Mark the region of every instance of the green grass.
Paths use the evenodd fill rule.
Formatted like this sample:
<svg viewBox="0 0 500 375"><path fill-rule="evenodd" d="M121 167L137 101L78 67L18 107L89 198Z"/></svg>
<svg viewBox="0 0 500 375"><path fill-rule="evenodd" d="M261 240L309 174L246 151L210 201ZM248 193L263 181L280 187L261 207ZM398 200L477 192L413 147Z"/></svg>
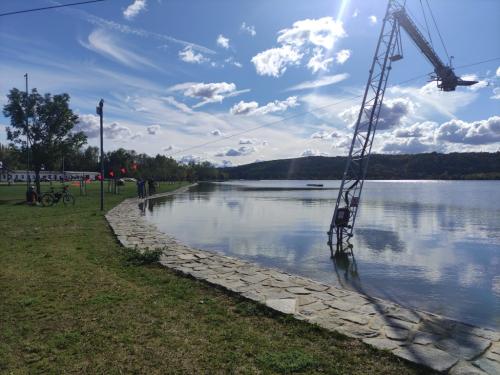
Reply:
<svg viewBox="0 0 500 375"><path fill-rule="evenodd" d="M50 208L34 207L16 204L23 197L25 186L0 186L0 373L15 374L52 373L105 374L139 373L156 374L292 374L428 374L427 370L406 363L387 353L371 349L360 342L275 313L260 305L234 297L190 278L180 276L151 262L152 259L140 259L118 245L98 207L98 191L95 183L89 188L88 197L79 197L77 188L72 188L77 199L75 207L65 207L61 204ZM106 209L135 194L134 185L128 185L119 196L106 193ZM163 184L160 190L164 191L181 186Z"/></svg>

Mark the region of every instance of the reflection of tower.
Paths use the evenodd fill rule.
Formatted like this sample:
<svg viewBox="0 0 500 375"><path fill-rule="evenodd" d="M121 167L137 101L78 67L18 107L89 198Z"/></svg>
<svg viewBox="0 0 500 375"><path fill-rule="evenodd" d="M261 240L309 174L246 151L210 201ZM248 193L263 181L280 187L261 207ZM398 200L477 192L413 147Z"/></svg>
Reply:
<svg viewBox="0 0 500 375"><path fill-rule="evenodd" d="M344 289L346 286L350 286L356 290L361 291L361 284L356 261L354 255L351 250L350 253L343 251L336 251L332 258L334 267L337 277L339 283Z"/></svg>

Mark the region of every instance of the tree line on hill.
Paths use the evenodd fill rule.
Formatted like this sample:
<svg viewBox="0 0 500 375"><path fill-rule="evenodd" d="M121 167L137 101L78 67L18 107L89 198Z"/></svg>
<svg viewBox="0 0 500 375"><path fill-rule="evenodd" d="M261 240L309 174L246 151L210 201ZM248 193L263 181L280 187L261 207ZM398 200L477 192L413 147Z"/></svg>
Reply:
<svg viewBox="0 0 500 375"><path fill-rule="evenodd" d="M7 103L3 108L3 114L10 119L10 125L6 128L9 145L0 145L0 159L4 169L25 169L28 156L30 160L30 168L35 171L37 191L40 192L39 176L41 169L50 170L99 171L99 148L91 146L84 147L88 140L85 133L74 131L79 118L69 107L70 98L68 94L53 95L49 94L40 95L35 88L28 94L15 88L7 95ZM183 164L163 155L150 156L121 148L104 154L105 178L134 177L159 180L186 180L190 181L203 180L240 179L340 179L344 171L346 157L309 157L261 162L229 168L217 168L208 162ZM494 153L456 153L446 154L432 153L409 155L371 155L367 178L372 179L500 179L500 152Z"/></svg>
<svg viewBox="0 0 500 375"><path fill-rule="evenodd" d="M430 153L401 155L374 154L370 158L367 175L367 179L500 179L500 152L490 153L457 153L443 154L434 152ZM317 156L267 161L227 168L223 169L230 179L341 179L345 169L346 157L329 157Z"/></svg>

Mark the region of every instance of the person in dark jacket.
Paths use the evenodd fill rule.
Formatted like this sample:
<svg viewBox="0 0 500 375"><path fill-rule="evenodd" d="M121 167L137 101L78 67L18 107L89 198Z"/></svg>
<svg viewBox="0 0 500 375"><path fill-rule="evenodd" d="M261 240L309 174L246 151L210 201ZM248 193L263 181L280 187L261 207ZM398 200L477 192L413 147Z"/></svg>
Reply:
<svg viewBox="0 0 500 375"><path fill-rule="evenodd" d="M153 180L152 178L148 180L148 193L150 196L156 193L155 184L154 178Z"/></svg>
<svg viewBox="0 0 500 375"><path fill-rule="evenodd" d="M138 198L142 199L145 198L145 181L141 178L140 177L137 181Z"/></svg>

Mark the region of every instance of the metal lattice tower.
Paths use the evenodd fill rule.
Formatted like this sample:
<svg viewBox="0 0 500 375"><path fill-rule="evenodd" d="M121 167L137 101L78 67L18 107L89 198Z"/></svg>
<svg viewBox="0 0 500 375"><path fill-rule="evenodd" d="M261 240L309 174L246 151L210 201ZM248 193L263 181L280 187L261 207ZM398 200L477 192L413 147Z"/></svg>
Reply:
<svg viewBox="0 0 500 375"><path fill-rule="evenodd" d="M352 236L366 174L374 137L380 117L382 105L392 63L403 58L401 47L401 37L400 28L404 29L418 48L434 67L435 76L433 78L437 83L437 87L443 91L454 91L457 86L469 86L478 82L463 80L456 76L451 66L445 65L406 12L405 7L406 0L389 0L387 9L371 67L359 114L354 127L354 133L346 165L329 231L329 243L333 256L333 236L336 235L336 251L342 251L353 247L349 242Z"/></svg>
<svg viewBox="0 0 500 375"><path fill-rule="evenodd" d="M356 123L348 158L346 165L329 231L329 246L333 245L333 236L336 235L336 246L338 251L350 247L349 241L352 235L360 198L366 173L375 132L379 119L383 100L392 62L400 59L399 49L400 43L399 25L393 14L404 7L405 1L390 0L386 12L371 68L360 111Z"/></svg>

